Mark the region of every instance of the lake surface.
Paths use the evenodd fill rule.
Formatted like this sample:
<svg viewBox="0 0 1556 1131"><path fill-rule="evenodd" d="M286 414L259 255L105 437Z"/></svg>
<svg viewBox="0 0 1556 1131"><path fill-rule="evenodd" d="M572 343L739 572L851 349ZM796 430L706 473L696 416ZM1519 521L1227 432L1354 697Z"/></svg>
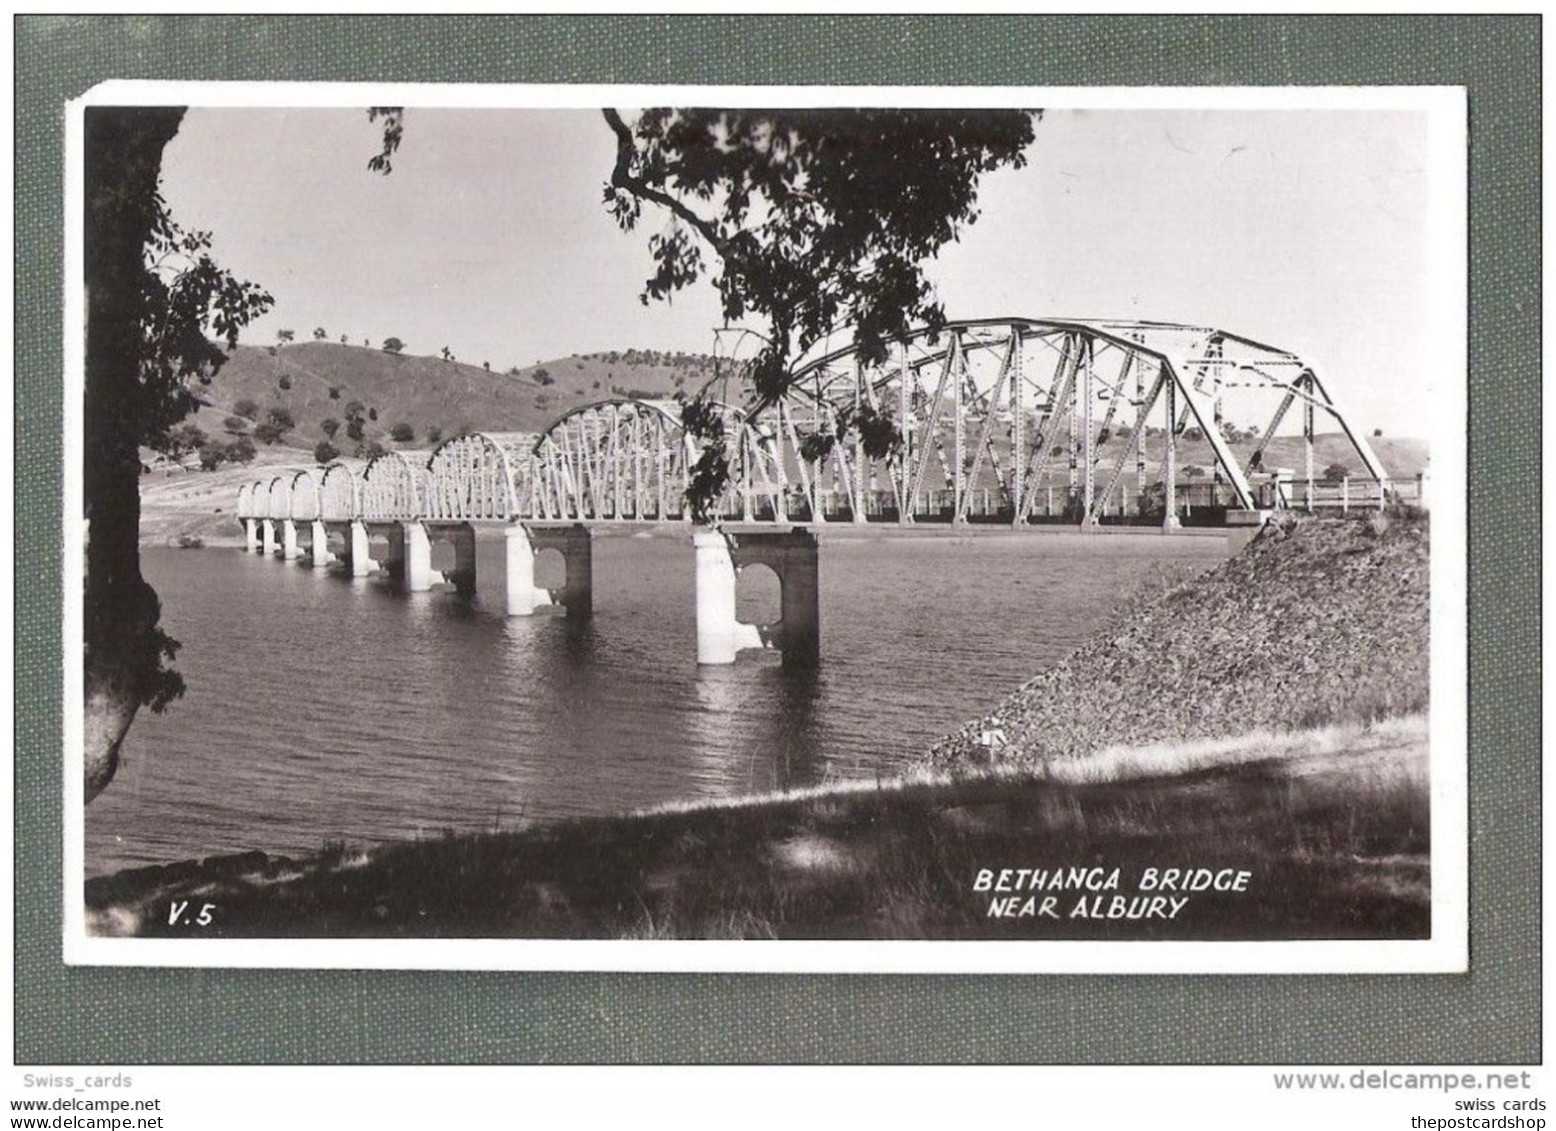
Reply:
<svg viewBox="0 0 1556 1131"><path fill-rule="evenodd" d="M1072 650L1102 623L1121 598L1161 573L1210 568L1225 556L1223 539L1057 533L940 535L823 533L821 562L822 664L809 675L784 671L774 654L745 654L734 667L699 668L695 661L692 549L686 531L651 536L610 534L594 544L594 618L581 624L555 615L503 617L500 596L483 579L473 602L446 590L407 596L381 578L359 580L227 549L143 549L144 570L163 600L165 628L184 644L176 664L189 690L161 716L143 710L129 733L118 777L86 811L87 872L254 849L283 853L312 852L331 840L351 844L512 826L519 821L622 811L682 799L705 799L891 773ZM741 617L755 621L777 619L777 581L756 568L741 576ZM539 583L560 582L559 555L540 556Z"/></svg>

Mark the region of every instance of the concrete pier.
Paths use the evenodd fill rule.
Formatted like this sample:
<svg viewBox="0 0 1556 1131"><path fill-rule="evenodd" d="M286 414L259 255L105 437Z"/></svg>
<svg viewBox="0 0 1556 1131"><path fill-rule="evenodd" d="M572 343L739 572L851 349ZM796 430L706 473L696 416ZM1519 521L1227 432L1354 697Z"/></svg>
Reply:
<svg viewBox="0 0 1556 1131"><path fill-rule="evenodd" d="M347 560L350 576L357 578L368 576L373 570L376 563L371 559L369 535L365 523L353 520L350 524L347 548Z"/></svg>
<svg viewBox="0 0 1556 1131"><path fill-rule="evenodd" d="M246 550L251 553L257 553L261 550L258 520L250 518L244 520Z"/></svg>
<svg viewBox="0 0 1556 1131"><path fill-rule="evenodd" d="M402 579L407 592L425 592L443 580L443 575L432 568L431 555L431 540L426 526L419 522L398 524L402 561Z"/></svg>
<svg viewBox="0 0 1556 1131"><path fill-rule="evenodd" d="M769 647L781 649L785 665L815 666L820 654L819 579L819 544L813 532L798 527L790 531L729 534L717 529L700 529L693 534L699 664L731 664L741 650ZM736 597L739 570L757 563L771 568L780 582L780 621L772 625L750 625L737 620Z"/></svg>
<svg viewBox="0 0 1556 1131"><path fill-rule="evenodd" d="M452 583L462 596L473 596L476 591L476 536L474 528L467 524L449 528L440 528L437 532L439 538L450 543L453 549L455 561L453 570L445 573L445 580Z"/></svg>
<svg viewBox="0 0 1556 1131"><path fill-rule="evenodd" d="M507 613L514 616L526 616L552 604L563 605L569 617L587 617L592 615L592 533L582 523L562 528L516 524L505 528L505 584ZM564 583L557 593L537 587L534 580L535 553L553 548L562 554L564 561Z"/></svg>
<svg viewBox="0 0 1556 1131"><path fill-rule="evenodd" d="M386 553L380 564L382 569L395 579L403 578L406 564L406 549L405 528L403 524L396 522L388 525L382 529L386 537Z"/></svg>
<svg viewBox="0 0 1556 1131"><path fill-rule="evenodd" d="M522 525L514 524L505 529L505 603L508 616L530 616L539 608L547 607L551 603L550 592L536 587L534 577L534 550L528 531Z"/></svg>
<svg viewBox="0 0 1556 1131"><path fill-rule="evenodd" d="M291 519L282 520L282 556L284 560L293 561L299 558L300 554L297 525L295 521Z"/></svg>
<svg viewBox="0 0 1556 1131"><path fill-rule="evenodd" d="M309 546L309 554L310 564L317 568L323 567L335 560L335 556L330 552L328 545L328 530L324 522L319 520L315 520L310 523Z"/></svg>
<svg viewBox="0 0 1556 1131"><path fill-rule="evenodd" d="M263 519L261 525L261 552L267 557L273 556L277 550L277 546L275 522L270 519Z"/></svg>

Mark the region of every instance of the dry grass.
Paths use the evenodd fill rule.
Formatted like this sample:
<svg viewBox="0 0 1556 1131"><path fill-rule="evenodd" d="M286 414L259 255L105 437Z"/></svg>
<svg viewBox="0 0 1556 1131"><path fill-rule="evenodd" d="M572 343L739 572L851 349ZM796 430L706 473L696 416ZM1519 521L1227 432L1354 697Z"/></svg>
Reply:
<svg viewBox="0 0 1556 1131"><path fill-rule="evenodd" d="M1242 739L1101 752L1092 760L1047 767L925 772L897 781L611 819L584 820L518 832L446 837L358 852L336 844L312 860L286 861L257 856L121 874L88 883L87 898L95 929L108 933L163 933L165 904L198 888L221 907L213 932L230 936L483 936L674 938L1252 938L1420 936L1430 925L1425 725L1419 718L1368 728L1333 727L1295 735L1253 734ZM1125 891L1147 866L1238 868L1253 873L1249 894L1197 894L1182 919L1132 922L990 918L988 897L972 889L979 868L1092 866L1120 867Z"/></svg>

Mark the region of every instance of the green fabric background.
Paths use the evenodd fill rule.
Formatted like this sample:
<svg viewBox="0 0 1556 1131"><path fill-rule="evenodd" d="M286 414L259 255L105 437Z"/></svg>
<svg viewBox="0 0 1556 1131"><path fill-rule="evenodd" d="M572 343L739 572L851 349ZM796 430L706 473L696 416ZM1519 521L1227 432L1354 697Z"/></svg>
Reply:
<svg viewBox="0 0 1556 1131"><path fill-rule="evenodd" d="M390 17L20 17L17 22L16 293L16 1055L18 1063L702 1061L1332 1062L1534 1062L1539 1061L1539 403L1540 25L1538 17ZM62 107L65 100L108 78L317 80L953 84L1466 84L1471 104L1471 771L1473 970L1467 977L812 977L67 969L60 959L60 544Z"/></svg>

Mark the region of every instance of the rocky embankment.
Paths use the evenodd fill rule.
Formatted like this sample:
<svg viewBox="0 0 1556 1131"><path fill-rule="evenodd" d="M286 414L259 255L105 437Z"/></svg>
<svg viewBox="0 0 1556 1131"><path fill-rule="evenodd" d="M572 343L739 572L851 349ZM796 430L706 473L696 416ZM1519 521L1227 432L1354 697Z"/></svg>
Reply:
<svg viewBox="0 0 1556 1131"><path fill-rule="evenodd" d="M1142 745L1382 718L1423 711L1428 699L1428 520L1423 514L1392 512L1332 519L1284 518L1221 566L1133 609L1062 663L1027 683L995 709L939 742L928 755L934 764L1046 761L1084 756L1111 744Z"/></svg>

